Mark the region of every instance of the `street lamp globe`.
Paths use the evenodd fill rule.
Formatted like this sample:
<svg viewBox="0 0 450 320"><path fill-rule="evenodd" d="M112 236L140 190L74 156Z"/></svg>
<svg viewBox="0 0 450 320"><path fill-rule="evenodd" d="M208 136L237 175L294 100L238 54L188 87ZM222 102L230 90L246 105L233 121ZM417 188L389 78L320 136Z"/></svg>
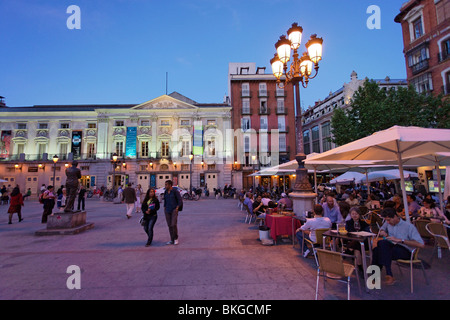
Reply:
<svg viewBox="0 0 450 320"><path fill-rule="evenodd" d="M302 76L306 76L308 77L310 76L312 72L312 68L313 64L306 51L300 59L300 72Z"/></svg>
<svg viewBox="0 0 450 320"><path fill-rule="evenodd" d="M278 56L279 60L284 64L288 62L290 60L291 48L291 43L284 35L279 37L281 38L276 42L275 46Z"/></svg>
<svg viewBox="0 0 450 320"><path fill-rule="evenodd" d="M310 58L313 63L316 64L322 59L322 51L323 39L321 38L317 38L317 35L313 34L310 39L306 44L306 46Z"/></svg>
<svg viewBox="0 0 450 320"><path fill-rule="evenodd" d="M287 32L289 41L291 42L291 47L294 51L295 50L299 48L301 43L302 37L303 28L296 23L293 23L291 27Z"/></svg>
<svg viewBox="0 0 450 320"><path fill-rule="evenodd" d="M115 152L112 157L113 161L116 162L118 158L118 156Z"/></svg>
<svg viewBox="0 0 450 320"><path fill-rule="evenodd" d="M273 58L270 61L272 67L272 71L275 77L279 80L283 74L283 64L278 57L278 56L276 53Z"/></svg>
<svg viewBox="0 0 450 320"><path fill-rule="evenodd" d="M57 163L59 159L57 155L54 155L53 158L53 162L56 164Z"/></svg>

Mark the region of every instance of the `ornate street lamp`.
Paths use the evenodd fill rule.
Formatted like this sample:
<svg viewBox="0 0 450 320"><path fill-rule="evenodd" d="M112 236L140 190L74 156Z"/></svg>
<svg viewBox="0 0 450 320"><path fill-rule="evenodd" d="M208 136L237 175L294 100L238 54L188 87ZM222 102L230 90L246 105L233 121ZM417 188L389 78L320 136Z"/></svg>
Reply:
<svg viewBox="0 0 450 320"><path fill-rule="evenodd" d="M270 61L272 67L272 71L277 80L277 84L280 88L284 88L288 83L292 83L295 89L296 109L296 146L297 152L296 159L299 165L296 174L296 180L293 190L299 192L311 192L312 188L307 175L307 171L304 167L303 160L307 158L304 153L302 135L302 120L300 98L300 83L305 89L308 85L309 81L317 76L319 67L319 61L322 60L322 50L323 38L318 38L314 33L310 38L305 45L307 50L300 58L298 51L300 47L303 33L303 28L294 22L287 32L287 39L284 35L275 43L276 53ZM291 51L293 50L292 61L289 67L288 64L291 59Z"/></svg>

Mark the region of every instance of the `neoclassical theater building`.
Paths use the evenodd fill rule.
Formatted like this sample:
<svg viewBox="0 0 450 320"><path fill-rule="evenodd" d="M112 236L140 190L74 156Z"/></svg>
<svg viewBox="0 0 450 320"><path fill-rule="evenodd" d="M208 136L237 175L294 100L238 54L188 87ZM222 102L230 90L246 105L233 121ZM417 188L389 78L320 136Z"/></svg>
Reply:
<svg viewBox="0 0 450 320"><path fill-rule="evenodd" d="M116 187L130 182L136 185L140 183L145 192L149 187L162 188L166 180L170 179L183 188L207 186L211 190L243 179L236 176L233 143L233 133L231 119L231 106L226 103L208 104L196 102L176 92L167 95L163 95L138 105L58 105L22 107L12 107L0 106L0 176L4 181L0 185L12 186L19 185L23 192L29 188L35 195L43 184L60 186L65 183L65 168L73 160L78 160L82 175L82 183L87 187L102 187L112 188L113 182ZM117 161L113 161L113 154L117 154Z"/></svg>

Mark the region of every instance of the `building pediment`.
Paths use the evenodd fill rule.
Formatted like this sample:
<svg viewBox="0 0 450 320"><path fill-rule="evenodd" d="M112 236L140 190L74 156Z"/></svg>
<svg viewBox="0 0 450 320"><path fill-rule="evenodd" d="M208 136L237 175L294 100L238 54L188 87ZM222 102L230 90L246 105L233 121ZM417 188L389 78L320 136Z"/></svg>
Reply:
<svg viewBox="0 0 450 320"><path fill-rule="evenodd" d="M167 95L164 95L149 101L143 103L132 108L134 110L190 110L197 110L198 107L180 100L171 97Z"/></svg>

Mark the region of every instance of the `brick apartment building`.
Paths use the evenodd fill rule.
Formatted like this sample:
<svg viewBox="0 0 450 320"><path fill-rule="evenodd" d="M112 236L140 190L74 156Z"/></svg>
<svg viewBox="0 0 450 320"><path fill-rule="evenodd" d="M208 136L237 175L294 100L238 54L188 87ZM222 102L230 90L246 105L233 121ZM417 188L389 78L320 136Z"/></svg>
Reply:
<svg viewBox="0 0 450 320"><path fill-rule="evenodd" d="M235 162L234 177L240 177L243 188L248 188L254 183L269 186L282 185L283 181L282 177L271 178L267 177L259 177L255 180L249 176L254 170L267 166L271 166L286 162L294 159L296 154L295 111L293 89L292 84L288 84L284 89L277 88L276 79L272 74L265 74L265 68L256 68L256 63L229 63L229 87L230 101L232 108L232 124L235 131L234 144ZM290 180L286 177L285 183L289 186ZM235 180L235 184L239 185Z"/></svg>
<svg viewBox="0 0 450 320"><path fill-rule="evenodd" d="M447 96L450 92L450 0L411 0L404 3L400 9L400 13L395 17L394 21L401 24L403 35L404 49L407 71L407 77L408 83L413 85L418 92L427 92L437 95L441 93Z"/></svg>

